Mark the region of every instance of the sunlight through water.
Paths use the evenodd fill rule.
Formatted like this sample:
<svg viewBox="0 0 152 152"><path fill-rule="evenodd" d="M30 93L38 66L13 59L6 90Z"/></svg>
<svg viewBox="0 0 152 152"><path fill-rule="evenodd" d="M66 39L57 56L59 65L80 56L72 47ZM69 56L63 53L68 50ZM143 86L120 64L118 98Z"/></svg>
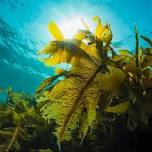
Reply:
<svg viewBox="0 0 152 152"><path fill-rule="evenodd" d="M85 28L81 20L82 20L82 18L78 16L75 16L70 19L62 19L60 23L59 21L59 26L61 30L65 37L66 38L73 38L73 37L77 32L77 31L85 29ZM88 25L88 20L87 23Z"/></svg>

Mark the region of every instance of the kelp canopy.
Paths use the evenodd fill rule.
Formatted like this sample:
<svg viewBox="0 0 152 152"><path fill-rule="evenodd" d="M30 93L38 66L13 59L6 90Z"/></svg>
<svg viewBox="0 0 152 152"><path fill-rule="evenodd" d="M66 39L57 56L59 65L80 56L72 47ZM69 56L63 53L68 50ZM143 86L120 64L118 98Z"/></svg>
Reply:
<svg viewBox="0 0 152 152"><path fill-rule="evenodd" d="M104 25L99 17L94 17L94 19L97 23L96 29L94 33L91 33L87 24L83 22L86 29L78 31L72 39L65 39L64 36L58 26L53 22L50 23L48 27L55 40L51 41L43 50L39 51L39 54L46 54L47 58L40 59L46 66L53 66L62 63L70 63L73 67L68 71L61 70L58 74L49 78L43 82L37 92L41 92L41 94L37 101L42 116L48 121L55 120L56 128L54 133L59 143L63 141L69 141L73 138L79 138L82 140L91 129L97 126L102 113L105 111L115 113L120 113L127 112L130 108L132 114L132 108L137 106L138 112L132 115L138 115L137 121L141 119L142 116L152 111L151 110L147 111L147 104L144 104L151 101L152 73L152 55L151 40L146 37L142 36L141 37L150 44L150 48L139 48L138 33L136 29L136 48L135 53L132 53L127 50L120 50L117 54L111 46L112 36L112 32L108 24ZM117 98L118 105L108 107L113 103L115 98ZM64 80L57 80L61 76L65 76ZM134 122L134 128L137 122ZM129 125L131 121L129 117Z"/></svg>
<svg viewBox="0 0 152 152"><path fill-rule="evenodd" d="M152 131L152 125L150 120L152 120L152 40L142 35L140 37L135 27L135 49L133 53L128 50L123 50L115 51L111 44L113 35L109 24L104 25L99 17L94 17L94 20L97 24L94 33L90 32L89 27L83 20L82 23L86 30L79 30L72 39L66 39L57 25L52 21L48 27L50 32L54 38L44 49L37 53L42 54L46 57L39 59L47 66L55 66L61 63L66 63L72 65L71 69L66 70L58 68L55 69L55 75L49 77L41 83L32 97L22 93L14 92L12 88L7 89L8 96L6 105L0 105L0 151L9 152L21 151L38 152L44 152L59 151L57 144L62 146L62 151L69 152L81 152L96 151L111 152L111 147L121 152L136 151L142 150L136 146L138 139L135 133L141 130L148 130ZM150 46L147 48L141 47L139 43L139 38L145 41ZM122 142L119 136L124 135L124 145L121 147ZM119 145L115 146L116 140L118 140ZM128 135L130 138L126 139Z"/></svg>

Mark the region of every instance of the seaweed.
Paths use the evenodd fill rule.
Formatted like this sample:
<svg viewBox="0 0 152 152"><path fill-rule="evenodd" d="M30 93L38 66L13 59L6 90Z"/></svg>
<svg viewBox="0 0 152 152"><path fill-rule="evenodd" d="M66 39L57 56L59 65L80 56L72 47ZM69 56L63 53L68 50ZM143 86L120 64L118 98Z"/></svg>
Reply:
<svg viewBox="0 0 152 152"><path fill-rule="evenodd" d="M151 39L139 34L136 26L135 29L135 47L134 52L125 49L117 51L113 48L112 41L113 34L108 24L104 25L99 17L95 17L94 20L97 24L95 32L92 33L87 23L82 20L82 23L86 29L78 31L75 35L73 39L65 39L61 31L55 22L51 22L48 27L55 40L51 41L45 48L37 53L47 55L47 57L40 59L47 66L53 66L62 63L72 64L72 68L67 70L59 69L55 68L56 74L44 80L36 90L35 94L31 95L19 92L14 92L10 86L7 91L6 105L0 105L0 151L9 152L21 151L42 152L55 152L59 151L68 152L82 152L97 151L109 152L113 151L122 152L130 152L145 151L151 146L149 136L151 139L152 127L152 54ZM151 47L147 48L140 46L140 36ZM111 56L108 55L111 51Z"/></svg>
<svg viewBox="0 0 152 152"><path fill-rule="evenodd" d="M125 76L124 72L120 69L110 66L106 64L108 59L106 51L112 38L112 34L109 26L103 26L98 18L96 31L94 36L86 31L81 31L76 35L74 39L70 40L65 40L62 33L54 22L49 24L49 29L52 34L57 40L50 42L48 46L43 50L38 52L41 54L44 53L52 55L47 58L42 60L45 64L49 66L58 64L64 62L70 63L73 65L71 70L67 73L79 75L79 77L75 76L70 76L66 77L66 74L64 80L57 83L51 90L45 91L41 97L37 101L39 105L43 101L49 101L41 106L40 111L45 119L49 122L52 118L56 121L57 125L55 134L59 143L65 140L70 141L72 136L71 133L76 130L79 123L79 130L78 136L81 140L84 138L93 122L96 118L97 114L96 108L101 99L103 94L113 91L113 92L119 89L121 85L125 80ZM84 39L90 37L95 39L93 43L88 45L83 42ZM107 104L111 101L107 100ZM61 41L56 41L59 39Z"/></svg>
<svg viewBox="0 0 152 152"><path fill-rule="evenodd" d="M8 90L8 95L7 102L5 105L1 105L0 108L0 121L1 119L0 126L0 151L8 152L23 151L25 150L25 146L27 151L30 151L30 149L36 149L38 152L38 149L52 149L47 144L43 143L43 139L47 134L47 132L51 132L51 128L53 129L51 125L51 124L46 123L46 121L40 116L38 112L36 112L36 108L35 105L32 105L34 97L21 93L13 91L11 87ZM37 143L35 142L40 142L39 146L34 146L33 144ZM40 140L41 133L43 137ZM49 136L50 141L52 137ZM27 99L32 99L30 100L25 100Z"/></svg>
<svg viewBox="0 0 152 152"><path fill-rule="evenodd" d="M139 46L139 35L136 26L135 29L135 53L132 53L128 50L120 50L118 54L110 45L112 40L112 33L109 24L103 25L99 17L95 17L97 24L95 34L91 33L88 29L79 31L74 37L74 39L66 40L58 26L53 21L49 25L50 33L54 36L55 40L50 42L49 45L39 52L41 54L50 54L48 58L41 60L43 62L48 66L55 65L61 63L68 63L72 64L72 69L67 73L72 74L76 74L80 76L65 77L65 79L60 81L50 90L44 91L41 96L37 100L39 106L43 101L44 105L40 107L40 112L42 115L48 122L52 119L54 119L57 126L54 133L57 138L58 143L62 143L65 141L70 141L79 137L82 141L89 132L90 128L94 127L98 124L94 124L98 119L102 113L107 112L118 114L125 113L127 116L127 125L128 129L134 130L141 124L149 125L148 124L149 115L151 110L146 111L147 104L146 102L147 98L151 103L151 97L149 90L151 90L151 68L152 64L151 51L152 48L143 48ZM118 100L117 105L110 107L116 95ZM149 43L151 39L141 36L145 40ZM112 57L108 57L108 51L112 51ZM145 78L144 72L146 73L146 70L148 74ZM122 93L125 90L127 94ZM48 100L44 103L45 100Z"/></svg>

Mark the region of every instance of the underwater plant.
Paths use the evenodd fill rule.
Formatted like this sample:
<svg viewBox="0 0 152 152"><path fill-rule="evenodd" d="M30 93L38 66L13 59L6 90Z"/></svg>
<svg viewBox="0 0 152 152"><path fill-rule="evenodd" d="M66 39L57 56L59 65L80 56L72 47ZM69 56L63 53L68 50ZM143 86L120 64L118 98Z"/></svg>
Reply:
<svg viewBox="0 0 152 152"><path fill-rule="evenodd" d="M7 91L8 96L7 97L7 101L5 105L0 105L0 151L2 152L6 152L25 151L32 151L32 149L40 149L40 152L42 148L46 149L47 144L43 143L45 136L49 131L50 133L50 124L46 123L46 122L37 112L35 108L34 101L33 103L34 97L30 96L24 93L16 92L13 91L12 87L9 87ZM35 142L36 143L39 142L39 146L35 146ZM42 145L45 147L41 148L41 146ZM39 139L40 137L41 135L41 139ZM52 140L49 136L50 140Z"/></svg>
<svg viewBox="0 0 152 152"><path fill-rule="evenodd" d="M139 48L138 33L136 29L136 46L135 55L127 50L120 50L118 54L111 46L112 32L109 24L103 25L99 17L95 17L94 19L97 23L96 29L94 33L90 33L88 25L82 21L86 29L78 31L75 35L73 39L65 39L59 27L53 22L50 23L48 27L55 40L51 41L44 49L39 51L38 53L47 55L47 57L40 59L47 66L53 66L62 63L72 64L72 67L69 71L61 70L62 72L45 80L38 90L41 95L37 100L38 106L43 117L49 122L53 119L56 123L56 128L54 133L57 138L58 143L65 141L69 141L75 138L83 139L91 129L96 126L101 114L105 111L118 114L128 112L128 115L137 115L137 112L132 112L132 108L136 106L139 111L138 115L141 115L147 106L144 100L151 100L151 90L152 78L151 72L152 58L151 54L152 48ZM116 96L118 99L118 105L110 106ZM144 36L140 36L146 41L151 45L151 40ZM133 118L128 116L128 125L130 124ZM64 80L58 80L59 76L64 76ZM108 52L112 52L112 56L108 56ZM127 95L123 93L126 91Z"/></svg>
<svg viewBox="0 0 152 152"><path fill-rule="evenodd" d="M110 25L102 23L100 18L96 16L94 20L97 24L94 32L91 32L88 25L82 20L85 30L79 30L72 39L66 39L55 22L50 22L48 29L55 39L48 44L44 49L39 51L44 57L40 59L46 66L55 66L55 70L55 74L45 79L36 90L36 94L30 95L19 92L14 92L12 87L7 88L7 95L6 104L0 106L0 152L7 152L26 151L33 152L45 152L60 151L60 145L62 145L62 152L79 152L98 151L109 152L113 149L119 152L142 151L146 151L147 143L151 141L147 135L143 136L142 132L148 132L148 135L152 130L152 54L152 40L145 36L138 34L137 28L135 28L135 48L134 52L125 49L116 51L112 44L112 39L113 35L111 30ZM66 70L56 66L61 63L65 63L72 66ZM150 47L141 47L139 41L140 38L147 43ZM142 137L145 140L144 147L140 148L140 141ZM0 92L5 91L0 88Z"/></svg>
<svg viewBox="0 0 152 152"><path fill-rule="evenodd" d="M64 71L57 75L53 76L46 80L44 82L38 90L41 90L42 94L37 100L40 111L43 117L49 122L53 119L56 123L56 129L55 134L59 143L63 141L70 141L73 137L83 139L91 128L96 124L97 117L110 105L114 97L118 95L121 90L122 85L124 85L128 78L126 72L121 65L129 54L124 51L119 55L116 55L110 45L112 38L112 32L109 25L103 25L99 17L95 17L94 19L97 23L95 33L91 33L86 25L86 30L81 30L75 35L73 39L65 39L63 35L57 25L53 22L50 23L48 27L51 34L54 36L55 40L50 42L44 49L39 51L39 54L45 54L48 56L46 58L40 59L45 65L50 66L56 65L62 63L72 64L72 68L68 71ZM65 76L64 80L57 81L56 83L52 83L60 76ZM112 57L108 57L108 51L111 51L113 55ZM121 107L124 106L128 108L129 104L125 102ZM114 60L119 57L119 60ZM111 111L110 109L106 111Z"/></svg>

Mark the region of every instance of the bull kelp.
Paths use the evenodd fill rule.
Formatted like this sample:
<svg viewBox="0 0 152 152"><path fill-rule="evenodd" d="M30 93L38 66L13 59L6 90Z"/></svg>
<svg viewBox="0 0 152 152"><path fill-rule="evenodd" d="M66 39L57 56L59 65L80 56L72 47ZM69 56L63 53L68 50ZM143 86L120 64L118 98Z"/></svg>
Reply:
<svg viewBox="0 0 152 152"><path fill-rule="evenodd" d="M144 131L148 133L152 131L151 117L152 113L152 40L145 36L138 34L137 26L135 29L135 45L135 51L133 52L125 49L117 51L111 44L113 35L109 24L104 24L99 17L95 16L94 20L97 24L94 32L91 32L89 26L82 20L85 29L78 31L72 39L66 39L55 22L50 22L48 28L54 39L41 50L37 53L46 57L38 60L43 61L46 66L55 66L61 63L69 64L73 67L67 70L56 68L56 74L45 79L36 90L35 94L31 96L22 93L16 92L10 87L7 91L8 96L6 105L1 106L0 111L1 115L0 136L1 141L0 146L1 151L29 151L39 152L46 151L69 151L77 152L82 151L86 152L91 151L98 151L109 152L114 150L127 152L134 151L146 150L147 146L141 148L139 145L141 138L139 135ZM140 47L140 41L144 41L149 44L149 48ZM149 139L145 135L145 140L149 143Z"/></svg>

